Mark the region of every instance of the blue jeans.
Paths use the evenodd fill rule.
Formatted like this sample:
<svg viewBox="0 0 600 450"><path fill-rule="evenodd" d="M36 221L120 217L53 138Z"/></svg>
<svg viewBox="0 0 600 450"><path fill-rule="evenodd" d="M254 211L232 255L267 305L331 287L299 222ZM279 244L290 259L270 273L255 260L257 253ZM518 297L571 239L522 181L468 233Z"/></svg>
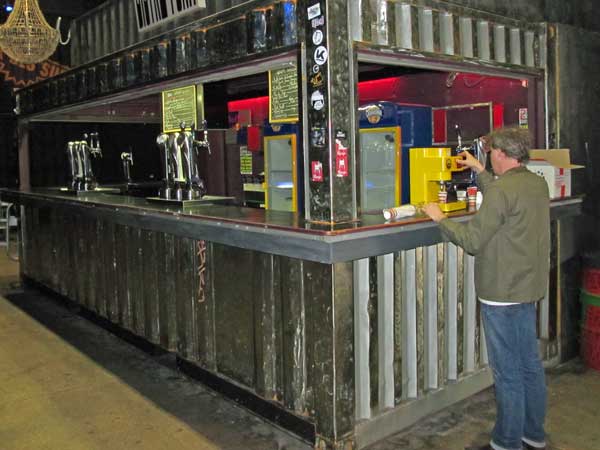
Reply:
<svg viewBox="0 0 600 450"><path fill-rule="evenodd" d="M492 435L491 446L498 450L522 450L522 439L535 446L545 446L544 422L546 411L546 390L544 370L539 356L536 332L536 309L534 303L500 306L487 305L481 302L481 309L490 365L493 372L497 409L496 423Z"/></svg>

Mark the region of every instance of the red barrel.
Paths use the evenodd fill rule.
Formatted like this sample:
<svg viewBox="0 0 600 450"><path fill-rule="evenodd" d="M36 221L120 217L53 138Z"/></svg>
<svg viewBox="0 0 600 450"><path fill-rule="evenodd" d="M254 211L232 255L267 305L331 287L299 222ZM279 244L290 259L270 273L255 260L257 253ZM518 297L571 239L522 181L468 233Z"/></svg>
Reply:
<svg viewBox="0 0 600 450"><path fill-rule="evenodd" d="M600 371L600 296L593 295L583 289L580 297L583 307L583 311L581 351L582 357L586 365L591 368Z"/></svg>
<svg viewBox="0 0 600 450"><path fill-rule="evenodd" d="M600 268L588 268L584 270L583 277L583 288L590 294L600 297Z"/></svg>

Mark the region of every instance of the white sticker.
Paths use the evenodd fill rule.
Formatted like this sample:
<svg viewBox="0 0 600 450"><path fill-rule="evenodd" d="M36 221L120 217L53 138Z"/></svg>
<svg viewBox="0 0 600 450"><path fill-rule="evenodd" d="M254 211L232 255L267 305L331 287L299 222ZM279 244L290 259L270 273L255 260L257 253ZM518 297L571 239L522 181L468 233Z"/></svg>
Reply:
<svg viewBox="0 0 600 450"><path fill-rule="evenodd" d="M324 98L323 94L319 91L317 89L311 96L311 104L313 108L317 111L318 111L322 110L325 104L324 103Z"/></svg>
<svg viewBox="0 0 600 450"><path fill-rule="evenodd" d="M308 20L310 20L317 17L321 15L320 3L317 3L307 8L308 16Z"/></svg>
<svg viewBox="0 0 600 450"><path fill-rule="evenodd" d="M318 46L319 45L323 42L323 38L324 36L322 31L320 30L315 30L312 36L312 38L313 44Z"/></svg>
<svg viewBox="0 0 600 450"><path fill-rule="evenodd" d="M325 22L325 20L323 16L321 16L317 18L311 20L311 24L312 28L316 28L320 26L323 26Z"/></svg>
<svg viewBox="0 0 600 450"><path fill-rule="evenodd" d="M324 46L321 46L317 47L314 53L314 58L315 62L319 65L321 65L325 64L328 58L328 51L326 47Z"/></svg>

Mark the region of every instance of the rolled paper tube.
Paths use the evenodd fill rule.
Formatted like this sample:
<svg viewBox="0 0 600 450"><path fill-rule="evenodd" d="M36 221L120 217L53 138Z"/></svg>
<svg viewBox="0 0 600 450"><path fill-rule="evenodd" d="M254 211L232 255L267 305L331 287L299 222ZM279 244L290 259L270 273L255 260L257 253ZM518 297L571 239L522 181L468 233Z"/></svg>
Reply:
<svg viewBox="0 0 600 450"><path fill-rule="evenodd" d="M416 207L412 205L404 205L392 208L384 209L383 211L383 215L386 220L397 219L408 217L412 216L416 214Z"/></svg>

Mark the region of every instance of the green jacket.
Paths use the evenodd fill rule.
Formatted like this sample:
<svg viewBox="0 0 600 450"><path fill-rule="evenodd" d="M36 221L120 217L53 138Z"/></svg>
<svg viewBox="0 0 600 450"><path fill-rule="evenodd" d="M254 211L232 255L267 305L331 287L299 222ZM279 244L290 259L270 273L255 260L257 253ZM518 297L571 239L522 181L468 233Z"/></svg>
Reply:
<svg viewBox="0 0 600 450"><path fill-rule="evenodd" d="M443 219L439 224L444 237L462 248L468 253L475 256L475 286L478 297L491 301L523 303L537 301L544 296L547 288L549 269L550 228L549 213L549 195L547 185L543 178L529 171L524 167L517 167L506 172L496 180L486 170L478 175L478 185L482 191L484 200L478 212L466 223L458 223L449 219Z"/></svg>

